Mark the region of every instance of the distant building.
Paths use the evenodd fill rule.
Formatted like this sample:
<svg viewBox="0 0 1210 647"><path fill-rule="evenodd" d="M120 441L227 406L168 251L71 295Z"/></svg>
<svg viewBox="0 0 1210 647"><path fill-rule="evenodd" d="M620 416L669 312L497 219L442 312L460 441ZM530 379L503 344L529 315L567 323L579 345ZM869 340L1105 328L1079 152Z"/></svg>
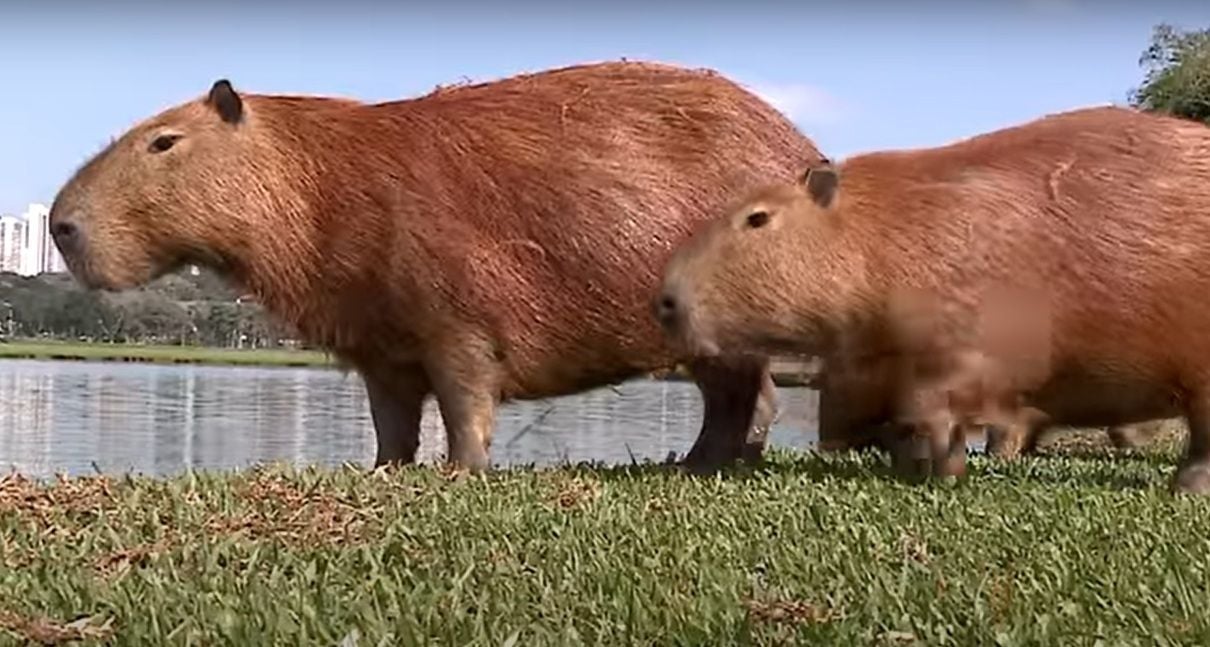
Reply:
<svg viewBox="0 0 1210 647"><path fill-rule="evenodd" d="M66 263L57 249L49 232L49 208L42 204L34 203L20 216L0 215L0 271L14 272L28 276L46 273L59 273L67 271Z"/></svg>
<svg viewBox="0 0 1210 647"><path fill-rule="evenodd" d="M18 273L23 271L23 260L25 220L11 215L2 215L0 219L0 272L7 272Z"/></svg>

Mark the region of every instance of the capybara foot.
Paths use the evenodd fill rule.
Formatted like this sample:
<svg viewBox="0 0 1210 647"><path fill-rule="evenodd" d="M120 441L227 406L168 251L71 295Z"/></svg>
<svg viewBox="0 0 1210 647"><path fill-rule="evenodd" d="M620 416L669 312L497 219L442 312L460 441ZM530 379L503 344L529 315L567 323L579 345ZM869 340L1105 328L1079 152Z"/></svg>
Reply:
<svg viewBox="0 0 1210 647"><path fill-rule="evenodd" d="M891 465L895 474L904 479L913 482L923 480L929 476L932 471L932 461L927 452L927 440L915 438L909 436L898 441L894 445L891 452Z"/></svg>
<svg viewBox="0 0 1210 647"><path fill-rule="evenodd" d="M374 470L381 470L393 472L414 462L409 460L399 459L387 459L379 457L375 461L373 467Z"/></svg>
<svg viewBox="0 0 1210 647"><path fill-rule="evenodd" d="M1138 449L1147 445L1158 432L1159 425L1153 421L1149 423L1115 426L1108 429L1108 436L1115 448L1123 450Z"/></svg>
<svg viewBox="0 0 1210 647"><path fill-rule="evenodd" d="M1020 456L1024 439L999 426L989 426L986 431L986 454L1001 460L1011 460Z"/></svg>
<svg viewBox="0 0 1210 647"><path fill-rule="evenodd" d="M1183 493L1199 495L1210 495L1210 463L1191 463L1180 467L1174 477L1172 484L1172 493Z"/></svg>
<svg viewBox="0 0 1210 647"><path fill-rule="evenodd" d="M711 433L703 432L682 462L682 466L690 473L704 475L712 474L724 468L732 466L742 460L759 461L764 452L765 438L751 430L742 443L736 439L717 432Z"/></svg>
<svg viewBox="0 0 1210 647"><path fill-rule="evenodd" d="M737 464L740 460L758 462L763 454L764 444L751 443L751 439L738 447L732 443L725 444L715 441L696 444L684 458L681 466L690 473L698 475L709 475Z"/></svg>
<svg viewBox="0 0 1210 647"><path fill-rule="evenodd" d="M718 472L727 467L734 465L737 461L735 457L724 455L718 452L691 452L681 461L681 467L687 472L694 475L711 475Z"/></svg>
<svg viewBox="0 0 1210 647"><path fill-rule="evenodd" d="M486 471L490 468L489 458L486 451L481 449L472 449L468 448L463 450L451 452L449 463L451 468L458 470L464 470L473 473L481 473Z"/></svg>
<svg viewBox="0 0 1210 647"><path fill-rule="evenodd" d="M767 445L768 429L753 429L750 433L743 446L741 453L742 460L748 463L762 463L765 450Z"/></svg>
<svg viewBox="0 0 1210 647"><path fill-rule="evenodd" d="M962 478L966 475L967 467L966 455L964 451L955 451L941 460L935 463L933 473L935 477L943 479L947 477Z"/></svg>

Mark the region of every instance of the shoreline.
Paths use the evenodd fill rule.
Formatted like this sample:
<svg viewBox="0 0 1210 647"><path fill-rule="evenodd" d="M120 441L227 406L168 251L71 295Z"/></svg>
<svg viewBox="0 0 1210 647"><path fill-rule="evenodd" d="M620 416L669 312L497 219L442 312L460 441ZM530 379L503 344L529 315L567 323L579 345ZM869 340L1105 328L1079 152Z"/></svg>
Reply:
<svg viewBox="0 0 1210 647"><path fill-rule="evenodd" d="M335 367L335 361L320 351L279 349L234 349L192 346L91 343L30 340L16 340L0 343L0 360L73 361L236 366L287 367Z"/></svg>
<svg viewBox="0 0 1210 647"><path fill-rule="evenodd" d="M106 362L191 365L312 368L337 368L334 359L321 351L278 349L236 349L196 346L124 344L31 340L14 340L0 343L0 361L11 360ZM771 367L775 384L780 387L808 387L817 369L806 362L783 359L773 360ZM689 381L688 375L679 369L653 373L647 378L658 381Z"/></svg>

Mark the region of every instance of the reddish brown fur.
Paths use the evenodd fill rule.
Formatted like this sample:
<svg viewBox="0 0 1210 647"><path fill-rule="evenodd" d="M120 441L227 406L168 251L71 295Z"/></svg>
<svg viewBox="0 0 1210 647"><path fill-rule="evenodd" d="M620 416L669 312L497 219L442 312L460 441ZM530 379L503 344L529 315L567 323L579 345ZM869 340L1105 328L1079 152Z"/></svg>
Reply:
<svg viewBox="0 0 1210 647"><path fill-rule="evenodd" d="M1210 302L1201 297L1210 290L1210 129L1193 122L1117 108L1095 108L1058 114L935 149L876 153L854 157L841 165L838 190L818 194L804 183L763 188L683 245L666 268L663 292L670 332L701 353L734 349L824 354L829 369L846 362L864 365L902 355L889 334L887 304L898 289L921 289L958 314L949 320L947 352L978 347L976 318L989 289L1012 286L1041 298L1042 310L1029 309L1049 331L1034 360L1010 367L1029 404L1051 420L1074 426L1121 425L1184 414L1189 421L1191 443L1173 487L1190 492L1210 492L1210 336ZM760 228L745 225L756 210L771 214ZM814 186L827 184L827 171L805 178Z"/></svg>
<svg viewBox="0 0 1210 647"><path fill-rule="evenodd" d="M418 443L420 405L430 392L436 393L449 433L451 461L477 469L485 466L496 404L510 399L558 396L611 383L675 363L650 317L649 299L658 285L658 271L674 245L717 209L725 197L773 178L789 180L798 169L821 159L813 144L771 107L717 74L643 62L584 65L435 91L425 97L371 105L327 98L244 95L242 120L234 125L220 120L222 101L196 100L166 111L138 125L84 166L61 191L52 210L52 222L78 224L85 247L64 252L72 271L92 288L121 289L139 285L185 262L202 262L224 271L309 340L332 350L365 376L379 441L378 462L412 460ZM764 359L698 362L694 368L706 401L706 423L689 459L709 466L735 457L750 421L763 431L773 416L772 385ZM148 155L149 141L163 131L187 134L167 155Z"/></svg>

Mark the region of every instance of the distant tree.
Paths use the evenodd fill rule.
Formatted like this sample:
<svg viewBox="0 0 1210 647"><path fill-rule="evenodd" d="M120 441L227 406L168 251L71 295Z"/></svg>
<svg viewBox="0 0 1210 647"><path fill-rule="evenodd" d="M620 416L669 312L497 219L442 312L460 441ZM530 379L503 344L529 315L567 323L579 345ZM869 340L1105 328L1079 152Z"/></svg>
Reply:
<svg viewBox="0 0 1210 647"><path fill-rule="evenodd" d="M194 344L213 346L277 346L288 337L258 303L238 302L236 293L215 273L203 270L196 274L187 269L162 277L141 288L113 294L85 291L69 274L45 274L29 277L0 272L0 335L18 337L44 337L122 342L148 342Z"/></svg>
<svg viewBox="0 0 1210 647"><path fill-rule="evenodd" d="M1130 92L1130 101L1133 106L1146 110L1170 114L1210 124L1210 29L1187 31L1179 30L1169 24L1160 24L1154 28L1150 45L1140 57L1139 63L1145 70L1143 84Z"/></svg>

